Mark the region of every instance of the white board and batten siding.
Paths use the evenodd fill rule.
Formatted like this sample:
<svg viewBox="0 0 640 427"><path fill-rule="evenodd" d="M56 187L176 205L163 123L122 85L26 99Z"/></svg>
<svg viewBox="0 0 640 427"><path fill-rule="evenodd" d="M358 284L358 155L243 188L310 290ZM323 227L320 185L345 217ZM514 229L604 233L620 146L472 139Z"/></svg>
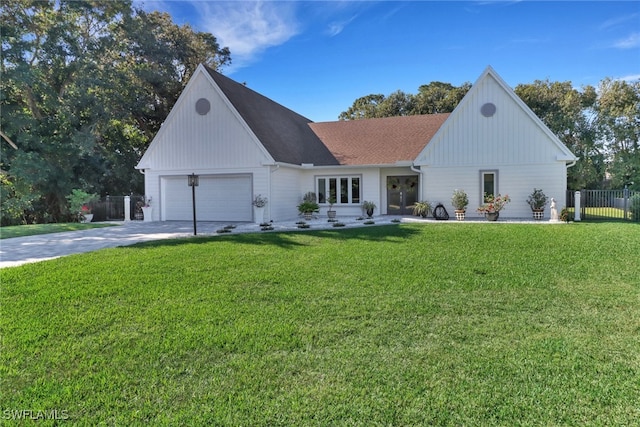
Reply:
<svg viewBox="0 0 640 427"><path fill-rule="evenodd" d="M192 218L191 192L186 182L186 176L194 173L200 176L200 184L197 190L197 216L199 220L230 221L252 221L254 189L263 194L268 191L269 165L274 161L204 69L198 69L190 81L138 165L138 169L143 169L145 174L145 195L152 198L153 220L188 220ZM196 104L203 99L208 100L209 108L204 115L196 110Z"/></svg>
<svg viewBox="0 0 640 427"><path fill-rule="evenodd" d="M559 208L565 204L566 191L562 184L566 179L566 171L563 166L539 176L539 167L535 165L503 165L499 167L490 169L498 171L498 184L497 191L503 195L508 194L512 200L501 213L501 217L522 218L530 218L532 214L529 206L525 201L535 188L542 188L547 196L555 198ZM423 178L424 199L428 200L435 204L440 203L444 204L451 217L455 209L451 203L452 192L456 189L462 189L468 194L469 204L467 208L467 217L475 217L476 209L482 202L480 169L464 167L451 167L449 168L426 168ZM549 217L549 206L547 205L544 216Z"/></svg>
<svg viewBox="0 0 640 427"><path fill-rule="evenodd" d="M541 188L547 196L555 198L559 207L564 206L566 197L566 161L574 158L570 152L542 123L499 77L490 70L485 72L457 107L447 121L417 158L415 164L420 166L423 173L422 197L436 203L441 202L452 211L451 198L454 189L464 189L469 197L468 214L474 212L481 203L481 171L498 171L497 192L510 195L512 201L500 215L507 217L531 217L531 211L525 201L534 188ZM495 105L495 112L488 117L480 112L486 103Z"/></svg>
<svg viewBox="0 0 640 427"><path fill-rule="evenodd" d="M301 183L302 181L301 176L302 174L299 168L282 165L273 170L271 174L271 195L267 206L270 218L275 221L279 221L295 219L298 215L297 206L300 202L302 196Z"/></svg>

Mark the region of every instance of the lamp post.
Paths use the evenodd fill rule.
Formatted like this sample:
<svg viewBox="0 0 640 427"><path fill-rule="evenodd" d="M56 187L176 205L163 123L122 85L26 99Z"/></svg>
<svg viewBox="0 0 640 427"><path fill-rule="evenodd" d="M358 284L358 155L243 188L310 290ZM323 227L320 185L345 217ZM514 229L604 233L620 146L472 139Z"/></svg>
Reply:
<svg viewBox="0 0 640 427"><path fill-rule="evenodd" d="M188 175L188 184L192 189L192 196L193 218L193 222L194 236L197 235L196 216L196 204L195 191L195 187L199 185L199 176L193 173L190 175Z"/></svg>

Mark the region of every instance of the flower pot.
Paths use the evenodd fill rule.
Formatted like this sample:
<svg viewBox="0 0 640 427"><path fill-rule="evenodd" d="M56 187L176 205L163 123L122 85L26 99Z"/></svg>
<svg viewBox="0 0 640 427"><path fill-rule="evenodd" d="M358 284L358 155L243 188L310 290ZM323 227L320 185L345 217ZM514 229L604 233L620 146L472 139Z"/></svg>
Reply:
<svg viewBox="0 0 640 427"><path fill-rule="evenodd" d="M148 206L149 207L142 207L143 214L143 218L145 222L151 222L152 220L152 207Z"/></svg>
<svg viewBox="0 0 640 427"><path fill-rule="evenodd" d="M328 210L327 213L329 219L335 219L336 215L336 211L332 210Z"/></svg>
<svg viewBox="0 0 640 427"><path fill-rule="evenodd" d="M465 220L466 212L465 210L455 210L455 212L456 220L460 221L464 221Z"/></svg>
<svg viewBox="0 0 640 427"><path fill-rule="evenodd" d="M89 223L91 222L93 218L93 214L92 214L88 213L90 214L83 214L83 218L82 222L85 223Z"/></svg>
<svg viewBox="0 0 640 427"><path fill-rule="evenodd" d="M265 208L264 207L260 207L254 206L254 221L256 224L260 224L264 222L264 212Z"/></svg>
<svg viewBox="0 0 640 427"><path fill-rule="evenodd" d="M533 212L533 219L536 220L542 220L544 216L544 209L534 209Z"/></svg>
<svg viewBox="0 0 640 427"><path fill-rule="evenodd" d="M485 214L485 218L489 221L497 221L497 220L499 216L499 212L486 212Z"/></svg>
<svg viewBox="0 0 640 427"><path fill-rule="evenodd" d="M306 221L307 220L311 220L313 217L313 212L307 212L303 213L303 215Z"/></svg>
<svg viewBox="0 0 640 427"><path fill-rule="evenodd" d="M374 209L372 208L368 208L367 210L366 208L366 213L368 218L374 217L373 216Z"/></svg>

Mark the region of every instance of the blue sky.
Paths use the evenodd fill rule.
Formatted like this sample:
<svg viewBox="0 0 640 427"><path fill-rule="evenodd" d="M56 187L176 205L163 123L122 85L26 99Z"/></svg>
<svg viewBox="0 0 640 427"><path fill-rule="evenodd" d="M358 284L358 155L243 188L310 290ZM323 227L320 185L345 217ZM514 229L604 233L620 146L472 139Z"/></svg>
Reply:
<svg viewBox="0 0 640 427"><path fill-rule="evenodd" d="M147 10L158 10L169 13L177 24L189 24L197 30L212 33L222 45L230 47L233 64L221 70L224 74L314 121L333 121L359 97L376 93L387 95L397 90L416 94L420 85L438 81L459 85L465 82L474 82L487 65L491 65L511 87L536 80L571 81L575 87L598 84L605 77L629 80L640 80L640 1L360 1L269 1L145 0L134 2Z"/></svg>

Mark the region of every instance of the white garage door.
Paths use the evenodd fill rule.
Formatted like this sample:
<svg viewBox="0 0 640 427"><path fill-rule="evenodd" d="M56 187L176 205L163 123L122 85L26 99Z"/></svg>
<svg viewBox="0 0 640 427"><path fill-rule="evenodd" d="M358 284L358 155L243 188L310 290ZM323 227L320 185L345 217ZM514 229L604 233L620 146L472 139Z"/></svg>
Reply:
<svg viewBox="0 0 640 427"><path fill-rule="evenodd" d="M195 187L196 197L196 215L198 221L252 221L251 175L215 176L200 176L199 180L199 185ZM187 176L161 178L163 220L193 220L192 199L192 189L188 186Z"/></svg>

